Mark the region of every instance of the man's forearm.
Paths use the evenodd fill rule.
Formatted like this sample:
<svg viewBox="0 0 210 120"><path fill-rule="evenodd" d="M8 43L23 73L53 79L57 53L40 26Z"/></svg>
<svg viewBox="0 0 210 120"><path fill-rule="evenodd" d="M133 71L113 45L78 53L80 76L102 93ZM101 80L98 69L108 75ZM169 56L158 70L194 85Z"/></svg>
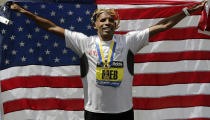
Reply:
<svg viewBox="0 0 210 120"><path fill-rule="evenodd" d="M26 10L21 8L21 10L19 12L25 15L35 22L39 27L44 29L45 30L50 31L50 28L52 28L56 26L56 24L51 21L36 15Z"/></svg>

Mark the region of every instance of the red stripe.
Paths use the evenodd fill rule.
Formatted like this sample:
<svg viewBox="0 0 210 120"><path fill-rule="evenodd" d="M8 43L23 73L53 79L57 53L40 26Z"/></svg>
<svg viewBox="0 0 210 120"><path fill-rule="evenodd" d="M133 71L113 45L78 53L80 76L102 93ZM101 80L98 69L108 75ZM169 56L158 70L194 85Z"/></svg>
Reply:
<svg viewBox="0 0 210 120"><path fill-rule="evenodd" d="M153 62L169 62L185 60L210 60L210 51L185 51L181 52L167 53L149 53L141 54L137 54L134 59L135 63Z"/></svg>
<svg viewBox="0 0 210 120"><path fill-rule="evenodd" d="M136 86L160 86L174 84L179 84L198 83L210 83L210 77L206 77L206 76L210 76L210 72L208 71L204 71L202 72L185 72L157 74L138 74L134 75L134 81L133 85ZM59 78L46 77L42 76L43 77L38 76L34 76L32 77L12 78L13 79L4 80L1 82L2 92L18 88L30 88L43 87L62 88L82 88L82 83L80 77L75 78L77 79L68 78L57 77ZM67 80L64 79L69 79Z"/></svg>
<svg viewBox="0 0 210 120"><path fill-rule="evenodd" d="M164 73L156 74L158 73L152 74L136 74L134 77L133 87L134 86L162 86L174 84L181 84L198 83L210 83L210 77L206 77L209 76L210 76L210 71L204 71L198 72L198 71L196 72L186 72L168 73Z"/></svg>
<svg viewBox="0 0 210 120"><path fill-rule="evenodd" d="M198 32L198 28L194 27L189 27L191 28L176 28L170 29L164 32L162 32L150 38L150 42L153 42L167 40L177 40L192 39L210 39L210 36L199 33ZM117 34L125 34L128 32L126 31L122 31L118 32L114 32Z"/></svg>
<svg viewBox="0 0 210 120"><path fill-rule="evenodd" d="M210 118L190 118L188 119L175 119L178 120L210 120ZM169 118L169 120L170 120L170 119ZM173 119L172 118L172 120L173 120Z"/></svg>
<svg viewBox="0 0 210 120"><path fill-rule="evenodd" d="M79 76L71 77L58 77L40 76L32 76L28 77L19 77L13 78L6 80L1 81L1 88L2 92L13 89L18 88L26 88L43 87L62 88L80 88L84 87L82 85L81 78Z"/></svg>
<svg viewBox="0 0 210 120"><path fill-rule="evenodd" d="M29 110L27 109L34 110L58 110L75 111L79 111L83 110L84 102L84 100L82 99L62 99L51 98L47 99L21 99L7 102L3 104L4 110L4 114L6 114L12 112L24 110Z"/></svg>
<svg viewBox="0 0 210 120"><path fill-rule="evenodd" d="M162 0L96 0L96 4L135 4L133 5L138 4L144 4L148 5L153 4L170 5L179 5L186 4L199 3L195 1L178 1Z"/></svg>
<svg viewBox="0 0 210 120"><path fill-rule="evenodd" d="M168 97L154 98L134 98L133 101L134 105L134 109L141 110L153 110L157 109L174 108L185 108L190 107L201 106L210 107L210 95L193 95L191 96L172 96Z"/></svg>
<svg viewBox="0 0 210 120"><path fill-rule="evenodd" d="M181 12L184 7L187 7L185 6L174 6L176 7L172 6L174 7L165 7L149 8L139 8L133 9L135 8L131 9L120 9L116 10L119 14L121 20L125 20L142 19L146 19L159 18L163 18L171 16L180 12ZM192 15L199 15L202 13L200 12L199 13L195 13Z"/></svg>
<svg viewBox="0 0 210 120"><path fill-rule="evenodd" d="M6 114L12 112L24 110L55 110L76 111L82 111L84 108L84 100L82 99L64 99L66 100L60 99L51 98L47 99L21 99L7 102L3 104L4 108L4 114ZM133 98L134 108L134 109L139 110L151 110L169 108L182 108L199 106L203 106L210 107L210 95L195 95L193 96L174 96L170 97L154 98Z"/></svg>

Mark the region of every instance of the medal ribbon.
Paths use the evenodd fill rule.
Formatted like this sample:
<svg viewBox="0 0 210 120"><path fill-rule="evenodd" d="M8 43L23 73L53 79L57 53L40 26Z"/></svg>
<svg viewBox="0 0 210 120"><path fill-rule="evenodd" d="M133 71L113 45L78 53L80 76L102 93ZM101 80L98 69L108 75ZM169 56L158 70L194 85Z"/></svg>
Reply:
<svg viewBox="0 0 210 120"><path fill-rule="evenodd" d="M111 46L109 51L107 63L107 67L111 67L111 65L113 61L114 54L116 46L116 41L112 40ZM102 48L102 47L100 40L98 44L98 42L96 42L97 50L99 57L99 59L101 67L105 67L106 64L103 51Z"/></svg>

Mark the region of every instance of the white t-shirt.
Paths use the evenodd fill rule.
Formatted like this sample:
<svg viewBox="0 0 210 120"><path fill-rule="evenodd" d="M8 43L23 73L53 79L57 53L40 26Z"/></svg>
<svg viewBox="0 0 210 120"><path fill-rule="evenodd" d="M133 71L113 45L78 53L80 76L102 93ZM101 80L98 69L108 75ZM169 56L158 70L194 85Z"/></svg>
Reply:
<svg viewBox="0 0 210 120"><path fill-rule="evenodd" d="M104 53L104 58L107 60L110 47L112 41L102 41L100 40L98 36L91 36L89 37L81 33L69 31L70 30L65 30L65 36L66 46L71 49L77 54L81 57L85 54L87 58L88 68L87 74L82 78L83 85L84 89L85 110L92 112L101 113L119 113L124 112L129 110L133 107L132 100L132 91L133 75L129 72L127 63L129 51L135 54L149 42L149 28L142 31L138 31L130 32L125 35L114 35L113 40L117 42L114 57L114 61L122 61L124 65L124 75L122 83L119 87L104 86L97 84L96 79L96 67L99 62L99 57L97 52L96 41L98 42L101 41L102 49Z"/></svg>

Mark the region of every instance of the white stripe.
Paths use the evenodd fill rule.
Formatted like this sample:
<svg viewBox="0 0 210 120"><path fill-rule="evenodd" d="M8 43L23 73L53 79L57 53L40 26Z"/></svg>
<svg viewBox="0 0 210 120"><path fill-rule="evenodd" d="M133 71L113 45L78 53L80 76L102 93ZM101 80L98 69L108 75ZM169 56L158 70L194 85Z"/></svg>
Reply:
<svg viewBox="0 0 210 120"><path fill-rule="evenodd" d="M136 110L134 116L135 114L135 120L160 120L173 119L171 120L181 119L198 118L210 118L210 107L191 107L187 108L172 108L156 110Z"/></svg>
<svg viewBox="0 0 210 120"><path fill-rule="evenodd" d="M4 119L2 120L84 120L83 114L85 113L82 111L67 111L57 110L43 111L39 110L41 111L25 110L21 110L23 111L20 111L9 113L5 115L4 114Z"/></svg>
<svg viewBox="0 0 210 120"><path fill-rule="evenodd" d="M207 39L186 39L188 40L171 41L166 41L150 42L149 45L146 46L137 53L156 53L167 52L165 53L170 52L174 52L191 51L210 51L210 41Z"/></svg>
<svg viewBox="0 0 210 120"><path fill-rule="evenodd" d="M79 66L80 65L76 66L69 66L53 67L37 65L30 65L28 66L18 67L14 67L3 70L0 71L0 80L8 79L11 78L21 76L19 77L24 76L33 76L37 75L50 76L76 76L80 75Z"/></svg>
<svg viewBox="0 0 210 120"><path fill-rule="evenodd" d="M120 23L120 28L116 30L119 31L129 31L138 30L142 30L144 29L152 26L159 22L159 21L163 19L164 18L157 18L155 19L146 19L130 20L121 20ZM186 27L184 28L191 27L197 27L200 19L200 15L196 15L194 16L190 16L186 17L176 25L172 28L181 28Z"/></svg>
<svg viewBox="0 0 210 120"><path fill-rule="evenodd" d="M106 4L105 5L101 4L97 6L99 7L97 8L102 9L112 8L115 9L125 9L129 8L127 9L134 8L145 8L160 7L169 7L173 5L120 5Z"/></svg>
<svg viewBox="0 0 210 120"><path fill-rule="evenodd" d="M31 99L46 98L52 98L67 99L84 98L83 92L83 88L53 88L45 87L42 87L38 88L19 88L7 91L1 93L1 97L4 99L1 99L2 103L7 102L5 101L10 101L18 99L27 98Z"/></svg>
<svg viewBox="0 0 210 120"><path fill-rule="evenodd" d="M134 68L134 72L135 74L142 73L167 73L180 72L197 71L209 71L210 69L210 61L208 60L198 60L194 61L188 60L190 61L185 61L169 62L156 62L140 63L135 63Z"/></svg>
<svg viewBox="0 0 210 120"><path fill-rule="evenodd" d="M12 101L17 99L30 98L28 99L46 98L50 98L69 99L73 99L77 98L82 99L84 98L83 92L83 88L50 88L44 87L46 88L19 88L12 90L6 91L1 93L1 97L4 99L1 99L2 103L6 102L7 101ZM200 84L196 83L198 84L181 84L165 86L137 86L133 87L133 96L136 97L158 97L175 96L194 95L204 94L206 95L210 95L210 83L204 83Z"/></svg>
<svg viewBox="0 0 210 120"><path fill-rule="evenodd" d="M154 120L173 119L180 119L199 118L209 118L210 116L210 108L208 107L192 107L188 108L172 108L156 110L134 110L134 112L135 120ZM40 111L26 110L22 110L24 111L20 111L9 113L5 115L4 116L4 120L84 120L83 114L85 113L82 111L63 111L59 110L45 111Z"/></svg>
<svg viewBox="0 0 210 120"><path fill-rule="evenodd" d="M154 98L172 96L177 96L194 95L200 95L198 94L206 95L210 95L210 83L197 83L195 84L180 84L164 86L137 86L133 87L133 96L136 97L149 97Z"/></svg>
<svg viewBox="0 0 210 120"><path fill-rule="evenodd" d="M136 4L132 5L125 5L121 4L123 5L113 4L115 5L111 4L99 4L98 3L97 8L104 8L108 9L106 8L120 9L135 8L145 8L160 7L165 7L176 6L174 5L167 5L159 4L155 5L157 4L145 5L134 5ZM193 0L191 1L200 2L204 0L202 0ZM186 2L187 1L181 0L170 0L173 1L182 1Z"/></svg>

